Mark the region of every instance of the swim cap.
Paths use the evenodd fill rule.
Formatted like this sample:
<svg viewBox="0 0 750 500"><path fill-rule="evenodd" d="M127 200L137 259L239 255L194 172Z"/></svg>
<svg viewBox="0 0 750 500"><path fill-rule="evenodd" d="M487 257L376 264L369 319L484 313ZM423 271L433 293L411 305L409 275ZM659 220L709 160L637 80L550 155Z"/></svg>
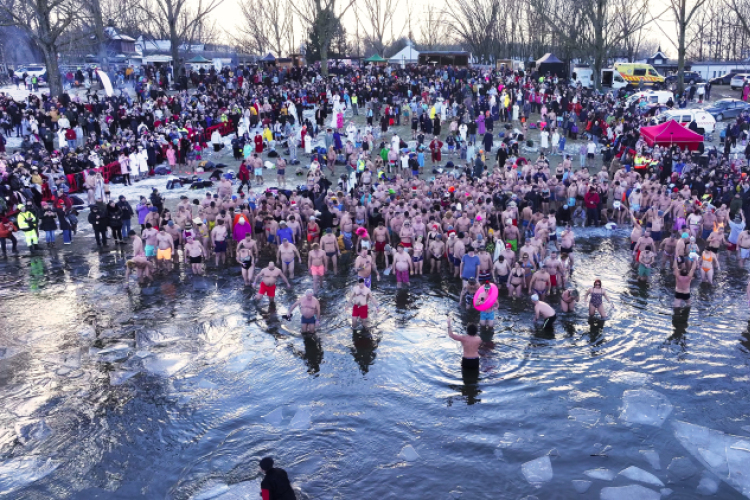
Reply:
<svg viewBox="0 0 750 500"><path fill-rule="evenodd" d="M168 223L168 226L174 226L174 221L170 220Z"/></svg>
<svg viewBox="0 0 750 500"><path fill-rule="evenodd" d="M531 297L531 300L534 302L539 301L539 296L537 294L533 294Z"/></svg>
<svg viewBox="0 0 750 500"><path fill-rule="evenodd" d="M685 232L683 232L681 238L685 239L689 238L689 233Z"/></svg>
<svg viewBox="0 0 750 500"><path fill-rule="evenodd" d="M309 296L312 295L313 295L313 290L311 289L306 289L305 294Z"/></svg>

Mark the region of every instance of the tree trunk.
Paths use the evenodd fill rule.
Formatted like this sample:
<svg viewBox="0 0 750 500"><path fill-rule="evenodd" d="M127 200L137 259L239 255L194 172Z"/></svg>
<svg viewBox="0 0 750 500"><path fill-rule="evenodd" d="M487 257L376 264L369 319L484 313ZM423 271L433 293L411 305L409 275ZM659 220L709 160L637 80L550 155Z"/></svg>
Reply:
<svg viewBox="0 0 750 500"><path fill-rule="evenodd" d="M679 20L678 45L678 92L681 93L684 91L684 70L686 49L685 46L685 24L682 20L684 17Z"/></svg>
<svg viewBox="0 0 750 500"><path fill-rule="evenodd" d="M176 29L176 25L172 24L170 27L170 40L172 60L172 73L173 71L172 79L173 83L179 81L181 64L179 52L180 44L181 43Z"/></svg>
<svg viewBox="0 0 750 500"><path fill-rule="evenodd" d="M329 42L325 43L322 43L320 49L321 74L324 78L328 78L328 48Z"/></svg>
<svg viewBox="0 0 750 500"><path fill-rule="evenodd" d="M46 75L50 93L50 97L59 96L63 93L62 82L60 76L57 55L57 51L55 47L46 45L39 43L39 46L43 53L47 70L47 75Z"/></svg>

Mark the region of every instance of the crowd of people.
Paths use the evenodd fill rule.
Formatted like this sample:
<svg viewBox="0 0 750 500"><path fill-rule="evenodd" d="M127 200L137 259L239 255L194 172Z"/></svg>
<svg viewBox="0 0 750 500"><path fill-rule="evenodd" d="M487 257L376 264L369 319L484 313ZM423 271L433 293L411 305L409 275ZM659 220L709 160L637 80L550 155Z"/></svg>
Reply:
<svg viewBox="0 0 750 500"><path fill-rule="evenodd" d="M327 277L345 267L358 276L351 297L353 327L368 320L370 306L378 307L371 279L394 279L399 288L408 286L411 277L429 273L462 281L461 306L471 308L487 299L489 282L510 298L529 296L541 328L552 328L558 313L547 299L558 294L561 312L572 311L581 298L588 301L589 314L607 318L608 293L599 279L582 295L569 284L576 256L576 226L632 227L631 248L639 281L648 281L654 269L668 266L675 275L675 307L688 306L694 276L711 285L721 271L720 260L736 260L741 267L750 256L750 182L744 150L750 116L743 114L727 127L724 148L706 147L703 155L669 145L649 147L638 132L660 111L611 93L589 92L550 75L484 69L419 67L332 68L332 76L323 77L318 66L287 69L243 67L185 75L181 91L165 91L158 73L117 96L29 96L20 102L0 95L0 128L22 139L19 148L0 156L0 240L4 257L8 241L15 253L20 231L30 252L39 251L42 230L48 247L56 246L56 231L62 231L63 244L71 244L79 224L79 213L85 209L99 246L132 243L125 273L146 281L184 262L196 276L205 273L209 261L216 268L238 266L246 286L259 286L256 297L274 300L278 280L289 286L297 271L310 273L313 285L290 308L288 318L299 307L303 333L314 333L321 315L317 294ZM172 172L174 183L206 190L205 198L184 196L174 205L155 189L132 206L125 195L111 197L111 183L129 184L161 172ZM210 160L226 144L231 148L238 172ZM472 360L477 326L471 325L466 336L450 335L465 344L465 358ZM493 327L497 302L480 313L479 327ZM119 168L105 180L101 167L114 164ZM287 189L287 166L294 166L294 183Z"/></svg>

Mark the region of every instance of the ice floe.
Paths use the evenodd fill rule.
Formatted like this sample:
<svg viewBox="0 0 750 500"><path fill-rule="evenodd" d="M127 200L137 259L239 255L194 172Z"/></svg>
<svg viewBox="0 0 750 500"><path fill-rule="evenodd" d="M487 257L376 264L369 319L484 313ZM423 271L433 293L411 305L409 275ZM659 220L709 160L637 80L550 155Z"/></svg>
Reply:
<svg viewBox="0 0 750 500"><path fill-rule="evenodd" d="M397 457L408 462L413 462L419 459L420 456L416 450L410 445L406 445L401 451Z"/></svg>
<svg viewBox="0 0 750 500"><path fill-rule="evenodd" d="M550 481L553 477L553 471L551 461L549 456L545 455L534 460L527 462L522 465L522 471L527 481L531 483L537 483Z"/></svg>
<svg viewBox="0 0 750 500"><path fill-rule="evenodd" d="M60 465L50 459L45 460L40 457L22 457L9 460L0 464L0 496L9 494L45 477L54 471Z"/></svg>
<svg viewBox="0 0 750 500"><path fill-rule="evenodd" d="M309 409L305 408L301 408L297 410L297 411L291 421L289 427L292 429L302 430L307 429L311 426L311 413Z"/></svg>
<svg viewBox="0 0 750 500"><path fill-rule="evenodd" d="M673 408L671 404L665 396L655 391L646 389L626 390L623 395L623 408L619 418L631 424L640 424L660 427L671 413Z"/></svg>
<svg viewBox="0 0 750 500"><path fill-rule="evenodd" d="M661 470L660 458L658 453L654 450L640 450L640 452L649 463L653 469L657 470Z"/></svg>
<svg viewBox="0 0 750 500"><path fill-rule="evenodd" d="M599 468L595 469L591 469L584 471L584 475L594 479L602 480L607 481L612 481L616 476L614 472L608 469L604 468Z"/></svg>
<svg viewBox="0 0 750 500"><path fill-rule="evenodd" d="M600 496L600 500L660 500L661 496L660 492L657 492L640 485L627 485L629 486L617 487L606 487L601 490Z"/></svg>
<svg viewBox="0 0 750 500"><path fill-rule="evenodd" d="M631 466L621 471L619 474L631 480L649 484L654 486L658 486L663 487L664 483L658 478L654 475L644 470L634 466Z"/></svg>
<svg viewBox="0 0 750 500"><path fill-rule="evenodd" d="M164 354L157 354L147 358L143 361L143 365L146 370L156 375L166 377L171 377L180 371L188 365L190 360L189 356L185 354L169 353Z"/></svg>

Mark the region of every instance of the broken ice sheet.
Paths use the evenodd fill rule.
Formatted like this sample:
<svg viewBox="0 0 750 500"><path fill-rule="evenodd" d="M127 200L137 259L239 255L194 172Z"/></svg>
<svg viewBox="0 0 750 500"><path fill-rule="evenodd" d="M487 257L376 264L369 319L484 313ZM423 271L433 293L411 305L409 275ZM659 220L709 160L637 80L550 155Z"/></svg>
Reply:
<svg viewBox="0 0 750 500"><path fill-rule="evenodd" d="M632 371L618 371L610 374L610 382L621 383L634 386L641 386L650 382L651 377L649 374Z"/></svg>
<svg viewBox="0 0 750 500"><path fill-rule="evenodd" d="M596 469L591 469L584 471L584 475L585 475L591 478L596 479L607 481L611 481L615 478L615 473L608 469L604 468L598 468Z"/></svg>
<svg viewBox="0 0 750 500"><path fill-rule="evenodd" d="M270 424L275 426L279 426L283 419L283 412L282 408L277 408L270 413L262 417L266 422Z"/></svg>
<svg viewBox="0 0 750 500"><path fill-rule="evenodd" d="M617 487L606 487L601 490L600 500L660 500L661 496L660 492L657 492L640 485L627 485L629 486Z"/></svg>
<svg viewBox="0 0 750 500"><path fill-rule="evenodd" d="M658 486L663 487L664 483L658 478L654 475L644 470L634 466L631 466L621 471L619 474L631 480L649 484L654 486Z"/></svg>
<svg viewBox="0 0 750 500"><path fill-rule="evenodd" d="M697 492L702 495L707 496L714 495L718 490L719 486L718 482L711 474L706 471L704 471L700 480L699 484L697 488Z"/></svg>
<svg viewBox="0 0 750 500"><path fill-rule="evenodd" d="M33 441L41 441L51 435L52 433L51 429L47 426L44 419L35 420L33 419L25 419L15 423L14 427L18 441L22 444L25 445Z"/></svg>
<svg viewBox="0 0 750 500"><path fill-rule="evenodd" d="M592 483L591 481L581 480L573 480L572 483L575 490L580 494L586 493L589 489Z"/></svg>
<svg viewBox="0 0 750 500"><path fill-rule="evenodd" d="M667 468L668 471L679 480L683 481L691 477L697 473L697 469L687 457L677 457L672 460Z"/></svg>
<svg viewBox="0 0 750 500"><path fill-rule="evenodd" d="M165 377L169 377L177 373L190 363L190 354L166 353L168 354L157 354L143 360L143 365L146 370L152 374Z"/></svg>
<svg viewBox="0 0 750 500"><path fill-rule="evenodd" d="M311 425L311 413L309 409L305 408L299 408L295 414L290 423L290 428L295 429L301 430L308 429Z"/></svg>
<svg viewBox="0 0 750 500"><path fill-rule="evenodd" d="M110 385L115 386L121 385L131 378L138 374L138 371L114 371L109 373L110 381Z"/></svg>
<svg viewBox="0 0 750 500"><path fill-rule="evenodd" d="M671 404L664 395L655 391L646 389L626 390L623 395L623 409L620 415L620 419L632 424L640 424L660 427L671 413L673 408Z"/></svg>
<svg viewBox="0 0 750 500"><path fill-rule="evenodd" d="M530 483L537 483L550 481L553 477L553 471L551 461L548 455L545 455L534 460L527 462L522 465L522 471L526 479Z"/></svg>
<svg viewBox="0 0 750 500"><path fill-rule="evenodd" d="M401 451L398 456L400 458L408 462L412 462L417 460L421 457L414 448L410 445L406 445Z"/></svg>
<svg viewBox="0 0 750 500"><path fill-rule="evenodd" d="M0 464L0 496L9 494L45 477L54 471L60 465L50 459L45 460L39 457L22 457L9 460Z"/></svg>
<svg viewBox="0 0 750 500"><path fill-rule="evenodd" d="M646 459L653 469L657 470L661 470L660 459L658 452L654 450L640 450L640 453L643 454L645 459Z"/></svg>
<svg viewBox="0 0 750 500"><path fill-rule="evenodd" d="M598 410L594 410L582 408L574 408L569 410L569 418L581 423L584 425L591 427L595 425L599 421L601 412Z"/></svg>

